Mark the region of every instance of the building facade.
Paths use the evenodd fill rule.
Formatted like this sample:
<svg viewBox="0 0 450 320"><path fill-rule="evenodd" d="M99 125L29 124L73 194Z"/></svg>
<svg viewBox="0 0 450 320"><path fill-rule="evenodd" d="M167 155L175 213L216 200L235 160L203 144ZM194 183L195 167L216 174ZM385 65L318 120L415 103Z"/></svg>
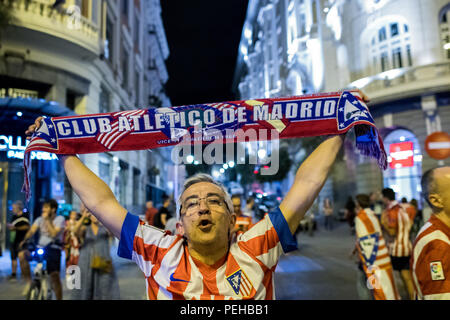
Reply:
<svg viewBox="0 0 450 320"><path fill-rule="evenodd" d="M431 167L450 164L450 159L436 160L429 157L424 148L425 138L434 131L450 132L450 39L449 16L450 4L445 0L277 0L250 0L242 35L234 82L234 87L241 99L296 95L356 88L363 90L371 99L370 107L376 123L383 137L390 165L386 171L380 171L375 162L356 153L349 141L345 144L343 160L336 163L335 169L320 196L331 196L342 206L348 196L363 192L368 193L389 186L396 191L399 198L420 199L420 175ZM284 183L291 184L292 177Z"/></svg>
<svg viewBox="0 0 450 320"><path fill-rule="evenodd" d="M0 93L3 103L0 107L1 118L10 120L7 125L0 128L0 135L12 140L10 148L19 145L24 148L24 131L38 115L52 116L57 115L102 113L149 107L169 107L171 102L163 90L168 78L165 60L170 56L161 17L160 0L68 0L56 6L53 0L19 0L2 2L11 13L13 18L2 34L0 52ZM170 154L168 149L150 151L110 152L99 154L80 155L81 160L108 184L123 206L136 214L144 214L145 201L151 199L158 204L163 193L169 194L173 193L173 183L169 182L170 173L173 168L167 160ZM40 205L45 198L56 198L60 204L68 203L79 209L79 199L73 193L57 160L51 158L43 165L44 160L35 160L33 177L34 197L28 208L35 217L40 214ZM8 168L9 177L3 177L2 192L2 225L9 218L11 202L23 198L20 187L23 176L20 159L15 160L3 158L1 167ZM15 118L5 116L7 112L11 113ZM5 232L2 236L4 246Z"/></svg>

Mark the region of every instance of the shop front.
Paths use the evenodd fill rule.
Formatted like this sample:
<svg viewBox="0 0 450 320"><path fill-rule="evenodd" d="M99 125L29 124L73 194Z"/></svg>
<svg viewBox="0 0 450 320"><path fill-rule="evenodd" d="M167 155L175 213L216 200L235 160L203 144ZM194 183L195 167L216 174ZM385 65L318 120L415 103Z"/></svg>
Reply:
<svg viewBox="0 0 450 320"><path fill-rule="evenodd" d="M55 103L51 103L41 99L25 98L15 98L1 97L0 102L0 223L2 227L0 233L0 244L3 249L9 247L9 232L6 225L10 220L12 215L12 203L21 199L25 204L25 208L30 214L31 221L35 220L40 214L42 204L45 200L53 198L61 204L68 203L71 199L72 190L68 186L63 170L55 154L44 152L31 152L32 164L31 182L33 195L29 203L25 203L25 195L21 191L24 179L23 160L25 148L28 142L25 138L24 132L38 115L55 116L73 114L70 110Z"/></svg>

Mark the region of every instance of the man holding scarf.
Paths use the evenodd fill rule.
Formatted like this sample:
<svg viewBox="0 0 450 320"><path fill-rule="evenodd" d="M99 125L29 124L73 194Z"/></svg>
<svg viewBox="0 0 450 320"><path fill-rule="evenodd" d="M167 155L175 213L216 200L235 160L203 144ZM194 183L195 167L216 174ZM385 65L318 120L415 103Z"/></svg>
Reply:
<svg viewBox="0 0 450 320"><path fill-rule="evenodd" d="M120 240L118 254L136 262L144 273L147 283L147 298L152 299L275 299L273 276L280 254L297 249L297 243L293 236L301 220L316 198L324 184L345 138L345 134L330 136L316 148L302 164L298 170L293 184L278 208L266 216L249 230L235 238L232 233L236 220L231 199L225 188L209 176L202 174L190 178L186 182L177 203L177 227L178 235L174 236L164 231L147 225L136 216L128 212L117 200L107 185L90 170L74 155L59 155L60 159L72 188L82 201L110 232ZM30 135L40 127L42 118L38 118L25 134ZM360 92L362 100L368 102L367 97Z"/></svg>

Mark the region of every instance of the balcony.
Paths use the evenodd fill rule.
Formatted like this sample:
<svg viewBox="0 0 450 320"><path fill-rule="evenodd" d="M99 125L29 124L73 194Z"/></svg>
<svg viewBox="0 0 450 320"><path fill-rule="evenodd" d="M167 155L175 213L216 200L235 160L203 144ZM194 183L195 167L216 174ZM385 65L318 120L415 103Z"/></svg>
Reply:
<svg viewBox="0 0 450 320"><path fill-rule="evenodd" d="M54 1L47 0L17 0L8 2L11 7L14 17L12 24L16 26L25 28L50 36L49 38L56 38L65 40L76 46L65 47L65 49L74 50L74 53L79 53L86 58L96 58L100 53L101 48L100 41L100 33L98 27L92 22L81 15L78 7L74 6L64 7L60 11L51 8ZM60 42L62 47L64 47L64 42Z"/></svg>
<svg viewBox="0 0 450 320"><path fill-rule="evenodd" d="M437 92L450 89L450 62L444 62L440 63L435 63L421 66L392 69L375 75L359 79L349 84L346 88L358 88L365 92L370 97L373 102L379 103L396 98L406 98L420 93L426 91Z"/></svg>

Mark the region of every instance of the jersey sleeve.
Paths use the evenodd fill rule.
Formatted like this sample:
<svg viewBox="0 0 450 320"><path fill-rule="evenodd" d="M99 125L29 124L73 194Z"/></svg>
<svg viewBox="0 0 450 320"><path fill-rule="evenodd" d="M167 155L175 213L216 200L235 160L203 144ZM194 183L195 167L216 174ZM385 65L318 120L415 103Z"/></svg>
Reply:
<svg viewBox="0 0 450 320"><path fill-rule="evenodd" d="M127 215L123 223L121 233L118 249L118 254L120 257L132 260L137 263L144 272L149 271L145 269L152 265L159 263L160 259L175 240L177 236L172 236L163 230L154 227L147 224L137 216L127 212Z"/></svg>
<svg viewBox="0 0 450 320"><path fill-rule="evenodd" d="M414 275L420 288L421 293L424 299L450 299L450 243L439 240L433 240L426 244L421 251L415 262Z"/></svg>
<svg viewBox="0 0 450 320"><path fill-rule="evenodd" d="M248 231L239 236L238 241L238 245L243 251L257 259L267 267L271 268L277 263L279 258L283 252L286 253L297 249L297 242L295 238L291 233L288 224L279 208L266 215Z"/></svg>

